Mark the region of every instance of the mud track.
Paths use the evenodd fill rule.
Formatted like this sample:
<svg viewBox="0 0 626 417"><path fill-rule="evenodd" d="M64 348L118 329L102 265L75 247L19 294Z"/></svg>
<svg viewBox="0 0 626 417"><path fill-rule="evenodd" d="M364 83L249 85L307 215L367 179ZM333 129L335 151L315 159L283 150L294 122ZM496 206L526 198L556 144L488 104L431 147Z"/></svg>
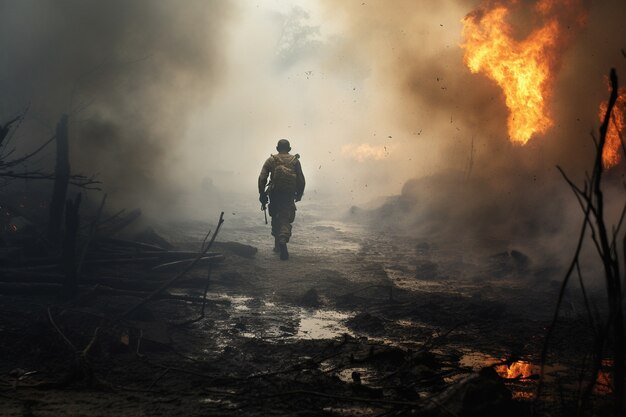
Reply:
<svg viewBox="0 0 626 417"><path fill-rule="evenodd" d="M433 238L390 235L345 217L341 220L325 220L314 207L299 211L288 261L282 262L273 251L269 230L255 210L230 214L220 240L240 242L259 248L252 258L225 248L226 261L211 272L205 318L185 325L200 314L200 304L159 300L140 312L128 326L110 329L90 358L94 378L67 378L73 356L45 317L46 308L59 302L49 297L2 297L0 327L0 403L2 416L237 415L403 415L414 410L414 415L482 415L497 409L512 415L526 415L536 382L532 376L507 380L481 371L493 369L490 365L509 359L530 364L533 374L558 287L559 269L534 265L530 257L500 242L443 242ZM99 321L98 315L113 315L132 302L132 297L91 298L56 319L62 331L79 346L86 343ZM210 225L196 222L181 222L162 226L162 233L182 249L194 249ZM582 310L577 300L570 300L558 351L567 352L571 331L581 325ZM462 395L449 389L471 385L477 377L488 396L468 412ZM168 276L127 266L102 268L94 273L149 279ZM174 289L173 293L202 297L204 285ZM207 269L197 268L188 277L201 283L207 276ZM28 374L9 376L17 369Z"/></svg>

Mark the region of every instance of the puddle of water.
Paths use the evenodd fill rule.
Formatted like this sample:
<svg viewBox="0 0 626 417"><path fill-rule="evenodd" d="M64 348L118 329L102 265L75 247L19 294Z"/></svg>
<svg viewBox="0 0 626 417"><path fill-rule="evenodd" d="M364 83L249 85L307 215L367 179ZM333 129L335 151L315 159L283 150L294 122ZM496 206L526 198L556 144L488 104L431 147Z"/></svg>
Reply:
<svg viewBox="0 0 626 417"><path fill-rule="evenodd" d="M261 300L255 303L253 297L215 293L210 296L211 299L226 300L231 303L228 309L231 313L228 318L217 325L223 327L224 331L220 333L222 340L218 341L218 346L229 346L231 337L258 338L267 341L274 341L300 339L332 339L340 337L346 333L352 335L352 332L344 324L353 314L327 309L313 310L267 300ZM232 323L240 323L240 326L233 331Z"/></svg>
<svg viewBox="0 0 626 417"><path fill-rule="evenodd" d="M352 334L352 332L346 327L344 323L351 315L334 310L318 310L312 311L303 310L300 314L300 324L295 338L304 339L331 339L339 337L345 333Z"/></svg>

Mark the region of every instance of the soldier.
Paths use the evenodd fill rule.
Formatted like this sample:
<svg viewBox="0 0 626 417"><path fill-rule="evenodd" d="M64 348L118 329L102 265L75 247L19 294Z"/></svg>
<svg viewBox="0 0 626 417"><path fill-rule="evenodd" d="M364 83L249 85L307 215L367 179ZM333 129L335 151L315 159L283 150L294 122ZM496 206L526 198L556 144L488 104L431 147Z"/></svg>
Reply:
<svg viewBox="0 0 626 417"><path fill-rule="evenodd" d="M292 156L289 152L291 149L289 141L285 139L280 139L276 147L278 154L272 155L265 161L258 179L259 200L264 210L269 198L269 213L271 217L272 234L275 239L274 252L280 252L280 260L287 260L289 256L287 248L287 244L290 238L292 227L291 223L294 221L296 209L295 203L301 200L305 186L305 181L298 154ZM266 190L268 177L271 178Z"/></svg>

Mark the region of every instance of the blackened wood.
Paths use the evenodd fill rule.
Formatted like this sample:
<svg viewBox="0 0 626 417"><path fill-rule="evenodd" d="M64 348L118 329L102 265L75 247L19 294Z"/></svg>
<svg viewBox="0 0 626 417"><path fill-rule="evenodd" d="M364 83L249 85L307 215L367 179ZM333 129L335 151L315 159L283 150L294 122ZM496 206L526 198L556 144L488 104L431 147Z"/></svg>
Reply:
<svg viewBox="0 0 626 417"><path fill-rule="evenodd" d="M65 203L70 176L68 128L68 115L63 115L57 125L56 133L57 153L56 158L55 179L53 191L50 203L50 211L48 229L48 239L54 244L58 244L60 240Z"/></svg>
<svg viewBox="0 0 626 417"><path fill-rule="evenodd" d="M79 209L82 195L78 193L74 201L67 199L65 221L65 233L63 243L63 265L65 274L64 291L65 298L73 298L77 294L78 284L77 254L76 247L77 234L80 223Z"/></svg>

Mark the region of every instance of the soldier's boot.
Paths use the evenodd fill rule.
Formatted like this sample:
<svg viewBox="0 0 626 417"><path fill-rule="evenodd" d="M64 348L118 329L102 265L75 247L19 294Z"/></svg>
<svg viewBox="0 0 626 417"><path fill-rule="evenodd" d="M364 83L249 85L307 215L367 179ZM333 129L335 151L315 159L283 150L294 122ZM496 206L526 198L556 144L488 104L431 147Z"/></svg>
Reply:
<svg viewBox="0 0 626 417"><path fill-rule="evenodd" d="M278 237L275 237L275 242L274 246L273 251L277 253L280 252L280 248L279 241Z"/></svg>
<svg viewBox="0 0 626 417"><path fill-rule="evenodd" d="M289 254L287 248L287 244L285 243L281 243L279 244L280 252L280 259L283 260L288 260L289 256Z"/></svg>

